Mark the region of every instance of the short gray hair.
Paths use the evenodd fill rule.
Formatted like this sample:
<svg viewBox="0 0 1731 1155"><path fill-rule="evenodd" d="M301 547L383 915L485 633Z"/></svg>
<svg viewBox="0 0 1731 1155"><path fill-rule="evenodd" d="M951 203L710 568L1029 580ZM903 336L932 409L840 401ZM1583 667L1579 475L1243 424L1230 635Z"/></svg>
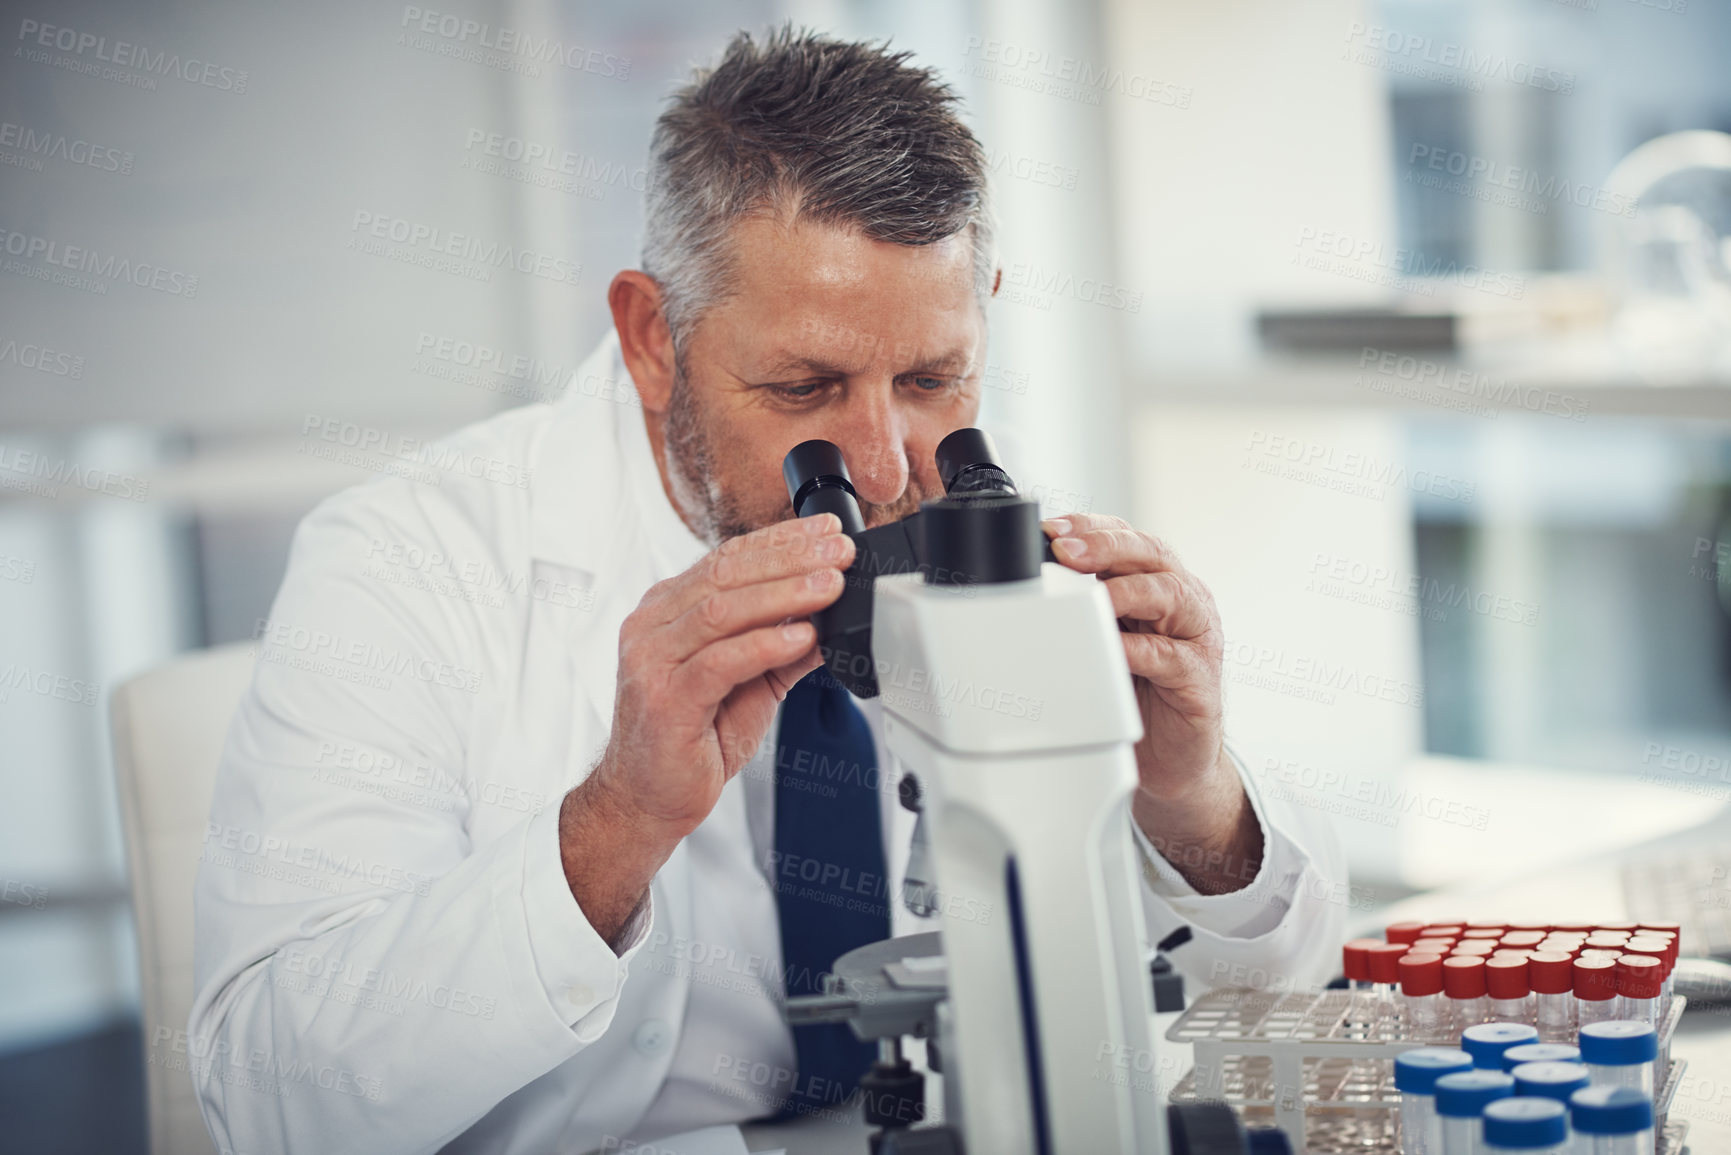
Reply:
<svg viewBox="0 0 1731 1155"><path fill-rule="evenodd" d="M990 294L994 260L986 159L978 140L954 111L960 97L930 69L910 66L911 52L890 53L886 45L833 40L785 24L758 43L746 31L735 35L716 67L698 70L659 117L651 141L643 267L662 290L663 309L677 350L703 312L733 290L727 238L734 223L753 213L791 208L803 219L858 228L873 239L915 246L941 241L972 227L975 291L982 303Z"/></svg>

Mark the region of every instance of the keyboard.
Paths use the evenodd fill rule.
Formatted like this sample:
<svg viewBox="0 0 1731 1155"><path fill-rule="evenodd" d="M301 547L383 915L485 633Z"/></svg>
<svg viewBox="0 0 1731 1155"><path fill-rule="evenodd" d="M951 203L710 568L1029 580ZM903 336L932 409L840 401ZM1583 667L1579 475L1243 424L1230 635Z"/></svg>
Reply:
<svg viewBox="0 0 1731 1155"><path fill-rule="evenodd" d="M1629 918L1639 921L1668 921L1680 924L1679 952L1682 956L1731 959L1731 851L1720 847L1676 852L1642 852L1622 865L1622 885Z"/></svg>

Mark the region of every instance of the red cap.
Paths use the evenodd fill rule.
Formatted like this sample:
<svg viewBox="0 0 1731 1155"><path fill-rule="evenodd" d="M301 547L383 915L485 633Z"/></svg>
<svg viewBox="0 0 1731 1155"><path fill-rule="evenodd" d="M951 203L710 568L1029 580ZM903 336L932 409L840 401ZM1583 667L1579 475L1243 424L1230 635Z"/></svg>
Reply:
<svg viewBox="0 0 1731 1155"><path fill-rule="evenodd" d="M1592 958L1607 959L1613 962L1623 954L1621 948L1586 948L1577 953L1577 958Z"/></svg>
<svg viewBox="0 0 1731 1155"><path fill-rule="evenodd" d="M1616 962L1612 959L1580 957L1573 962L1573 992L1578 999L1597 1002L1611 999L1617 994L1616 971Z"/></svg>
<svg viewBox="0 0 1731 1155"><path fill-rule="evenodd" d="M1538 945L1540 951L1558 951L1571 954L1577 953L1584 948L1584 940L1567 936L1550 935Z"/></svg>
<svg viewBox="0 0 1731 1155"><path fill-rule="evenodd" d="M1551 925L1552 932L1558 932L1579 933L1584 934L1589 933L1596 928L1594 924L1586 922L1558 922Z"/></svg>
<svg viewBox="0 0 1731 1155"><path fill-rule="evenodd" d="M1637 928L1637 924L1633 922L1600 922L1595 925L1595 929L1601 931L1633 931Z"/></svg>
<svg viewBox="0 0 1731 1155"><path fill-rule="evenodd" d="M1485 996L1485 962L1480 956L1456 956L1445 959L1442 964L1444 992L1450 999L1473 999Z"/></svg>
<svg viewBox="0 0 1731 1155"><path fill-rule="evenodd" d="M1511 931L1528 932L1536 931L1541 933L1548 932L1552 927L1551 923L1540 921L1518 921L1507 924L1507 930Z"/></svg>
<svg viewBox="0 0 1731 1155"><path fill-rule="evenodd" d="M1488 929L1500 932L1507 929L1508 924L1502 921L1486 920L1472 920L1465 924L1466 928L1470 930L1476 929L1483 930Z"/></svg>
<svg viewBox="0 0 1731 1155"><path fill-rule="evenodd" d="M1457 956L1463 955L1484 957L1493 953L1498 948L1494 940L1476 939L1463 939L1452 948L1450 953Z"/></svg>
<svg viewBox="0 0 1731 1155"><path fill-rule="evenodd" d="M1545 939L1546 933L1542 931L1535 931L1523 930L1506 932L1500 941L1503 946L1518 949L1530 949L1535 947Z"/></svg>
<svg viewBox="0 0 1731 1155"><path fill-rule="evenodd" d="M1424 937L1411 944L1410 949L1416 952L1427 953L1445 954L1455 946L1455 938L1435 937Z"/></svg>
<svg viewBox="0 0 1731 1155"><path fill-rule="evenodd" d="M1426 924L1418 921L1406 921L1390 924L1385 931L1386 942L1393 943L1410 944L1418 939Z"/></svg>
<svg viewBox="0 0 1731 1155"><path fill-rule="evenodd" d="M1460 923L1433 923L1425 926L1422 931L1421 938L1441 937L1458 938L1464 929L1464 925Z"/></svg>
<svg viewBox="0 0 1731 1155"><path fill-rule="evenodd" d="M1585 941L1586 947L1601 948L1619 947L1626 943L1631 936L1629 932L1623 931L1605 931L1601 930L1590 934Z"/></svg>
<svg viewBox="0 0 1731 1155"><path fill-rule="evenodd" d="M1661 960L1668 974L1675 961L1677 953L1676 940L1642 934L1631 938L1623 948L1624 954L1652 956Z"/></svg>
<svg viewBox="0 0 1731 1155"><path fill-rule="evenodd" d="M1643 921L1637 924L1637 929L1644 931L1657 931L1670 933L1674 936L1680 934L1680 924L1675 922L1653 921Z"/></svg>
<svg viewBox="0 0 1731 1155"><path fill-rule="evenodd" d="M1642 955L1624 955L1616 964L1616 987L1619 994L1630 998L1647 999L1660 997L1664 975L1663 964L1657 959Z"/></svg>
<svg viewBox="0 0 1731 1155"><path fill-rule="evenodd" d="M1343 948L1343 967L1345 975L1349 980L1359 982L1371 982L1369 955L1369 948L1379 944L1376 939L1361 938L1348 941Z"/></svg>
<svg viewBox="0 0 1731 1155"><path fill-rule="evenodd" d="M1468 940L1486 940L1494 942L1500 939L1504 932L1502 928L1489 928L1470 925L1463 932L1461 938Z"/></svg>
<svg viewBox="0 0 1731 1155"><path fill-rule="evenodd" d="M1414 997L1437 994L1443 990L1443 956L1436 954L1410 952L1398 960L1399 980L1403 994Z"/></svg>
<svg viewBox="0 0 1731 1155"><path fill-rule="evenodd" d="M1528 960L1524 957L1493 957L1486 962L1486 986L1488 995L1494 999L1522 999L1530 993L1528 977Z"/></svg>
<svg viewBox="0 0 1731 1155"><path fill-rule="evenodd" d="M1507 959L1511 958L1524 960L1530 957L1533 952L1526 950L1520 950L1509 948L1499 948L1490 955L1487 959Z"/></svg>
<svg viewBox="0 0 1731 1155"><path fill-rule="evenodd" d="M1533 992L1541 994L1555 994L1570 993L1573 988L1573 959L1569 953L1543 951L1533 953L1528 960L1528 976Z"/></svg>
<svg viewBox="0 0 1731 1155"><path fill-rule="evenodd" d="M1369 959L1371 980L1376 983L1391 984L1399 981L1398 960L1409 951L1406 944L1385 942L1374 944L1367 948Z"/></svg>

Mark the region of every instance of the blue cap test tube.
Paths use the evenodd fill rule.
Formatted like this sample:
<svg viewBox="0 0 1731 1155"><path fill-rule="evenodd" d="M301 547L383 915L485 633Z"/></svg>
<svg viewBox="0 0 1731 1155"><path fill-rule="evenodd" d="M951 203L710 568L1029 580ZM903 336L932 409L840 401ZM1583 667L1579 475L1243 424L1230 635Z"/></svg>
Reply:
<svg viewBox="0 0 1731 1155"><path fill-rule="evenodd" d="M1502 1070L1502 1056L1509 1048L1539 1042L1538 1032L1534 1026L1524 1024L1497 1022L1468 1027L1462 1034L1461 1048L1472 1056L1476 1068L1497 1071Z"/></svg>
<svg viewBox="0 0 1731 1155"><path fill-rule="evenodd" d="M1483 1111L1488 1104L1514 1095L1515 1081L1509 1074L1485 1070L1474 1070L1441 1076L1435 1083L1435 1107L1438 1115L1442 1140L1442 1155L1480 1155L1480 1138Z"/></svg>
<svg viewBox="0 0 1731 1155"><path fill-rule="evenodd" d="M1582 1057L1594 1086L1627 1086L1642 1092L1651 1098L1655 1095L1655 1064L1658 1054L1658 1040L1654 1028L1646 1023L1626 1021L1610 1021L1591 1024L1581 1029L1579 1039Z"/></svg>
<svg viewBox="0 0 1731 1155"><path fill-rule="evenodd" d="M1575 1092L1570 1101L1571 1120L1576 1138L1576 1155L1654 1155L1656 1139L1652 1099L1629 1087L1600 1085Z"/></svg>
<svg viewBox="0 0 1731 1155"><path fill-rule="evenodd" d="M1421 1048L1400 1053L1394 1060L1395 1085L1400 1094L1400 1155L1442 1155L1441 1139L1434 1098L1436 1081L1443 1075L1472 1070L1473 1059L1465 1051L1437 1048Z"/></svg>
<svg viewBox="0 0 1731 1155"><path fill-rule="evenodd" d="M1486 1105L1483 1122L1483 1139L1480 1150L1484 1155L1568 1155L1571 1144L1567 1108L1555 1099L1517 1095Z"/></svg>

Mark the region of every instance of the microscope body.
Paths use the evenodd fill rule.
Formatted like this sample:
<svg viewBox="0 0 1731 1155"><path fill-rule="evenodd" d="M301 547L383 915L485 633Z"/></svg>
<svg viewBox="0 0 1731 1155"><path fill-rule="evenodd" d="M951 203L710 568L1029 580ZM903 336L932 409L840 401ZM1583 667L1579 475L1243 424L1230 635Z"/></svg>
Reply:
<svg viewBox="0 0 1731 1155"><path fill-rule="evenodd" d="M877 582L872 641L888 746L919 781L948 979L949 1024L944 1053L946 1112L970 1151L1028 1155L1074 1150L1107 1155L1167 1155L1164 1111L1154 1090L1096 1077L1104 1055L1151 1055L1155 1044L1137 861L1127 806L1137 781L1132 746L1143 733L1110 601L1098 580L1049 562L1028 580L974 585L930 585L916 573L883 577Z"/></svg>

